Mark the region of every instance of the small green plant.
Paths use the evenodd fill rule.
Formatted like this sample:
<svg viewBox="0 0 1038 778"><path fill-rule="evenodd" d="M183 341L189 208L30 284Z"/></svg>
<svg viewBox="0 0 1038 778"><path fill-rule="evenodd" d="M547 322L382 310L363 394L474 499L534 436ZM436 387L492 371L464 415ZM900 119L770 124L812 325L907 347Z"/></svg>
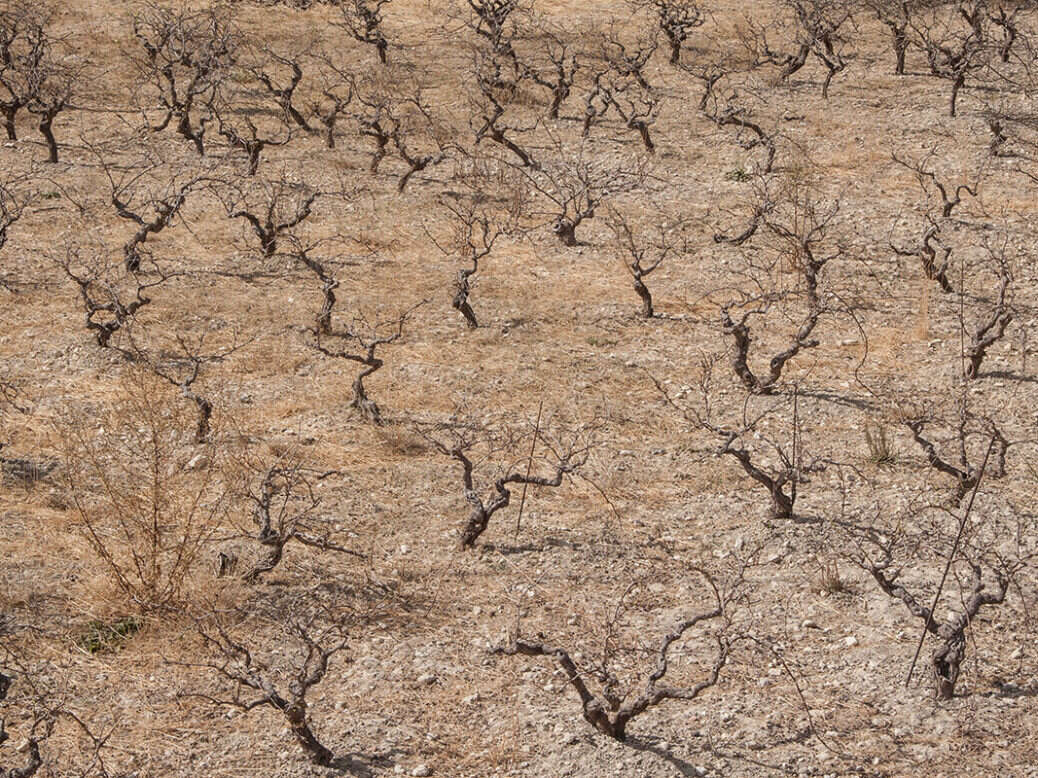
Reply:
<svg viewBox="0 0 1038 778"><path fill-rule="evenodd" d="M93 620L89 622L76 642L79 647L88 653L94 654L118 649L124 641L141 630L143 624L141 620L133 616L129 616L109 622L98 620Z"/></svg>
<svg viewBox="0 0 1038 778"><path fill-rule="evenodd" d="M850 581L842 577L837 561L820 561L818 577L816 583L816 590L822 593L833 595L842 593L848 594L853 592L853 587Z"/></svg>
<svg viewBox="0 0 1038 778"><path fill-rule="evenodd" d="M57 191L48 191L43 193L39 196L44 200L55 200L61 198L61 193Z"/></svg>
<svg viewBox="0 0 1038 778"><path fill-rule="evenodd" d="M869 453L867 458L868 462L878 467L895 465L897 461L897 455L889 438L885 427L866 424L864 431L865 438Z"/></svg>
<svg viewBox="0 0 1038 778"><path fill-rule="evenodd" d="M725 180L736 182L743 182L747 181L751 178L750 174L741 168L737 168L726 172L724 175Z"/></svg>

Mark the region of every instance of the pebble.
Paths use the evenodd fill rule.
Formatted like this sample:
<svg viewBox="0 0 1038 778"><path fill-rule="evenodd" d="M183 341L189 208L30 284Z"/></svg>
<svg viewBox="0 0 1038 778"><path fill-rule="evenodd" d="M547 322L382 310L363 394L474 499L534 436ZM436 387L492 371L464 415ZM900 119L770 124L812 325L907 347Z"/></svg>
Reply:
<svg viewBox="0 0 1038 778"><path fill-rule="evenodd" d="M417 766L411 771L411 775L420 778L426 778L434 773L427 765L422 764Z"/></svg>
<svg viewBox="0 0 1038 778"><path fill-rule="evenodd" d="M422 685L431 685L435 683L437 679L436 675L430 673L426 673L418 676L417 682Z"/></svg>
<svg viewBox="0 0 1038 778"><path fill-rule="evenodd" d="M204 469L208 467L210 463L209 459L204 453L199 453L190 459L186 466L187 470L192 471Z"/></svg>
<svg viewBox="0 0 1038 778"><path fill-rule="evenodd" d="M855 636L847 636L841 641L844 646L849 647L853 647L858 645L859 641Z"/></svg>

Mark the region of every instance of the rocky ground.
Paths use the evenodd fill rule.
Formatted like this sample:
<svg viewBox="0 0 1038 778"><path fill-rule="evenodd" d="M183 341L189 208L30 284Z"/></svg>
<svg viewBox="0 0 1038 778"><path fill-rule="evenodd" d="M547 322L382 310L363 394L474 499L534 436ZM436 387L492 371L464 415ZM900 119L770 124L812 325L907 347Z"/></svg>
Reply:
<svg viewBox="0 0 1038 778"><path fill-rule="evenodd" d="M386 423L376 426L349 405L357 365L311 347L323 286L291 253L292 243L264 258L247 224L229 216L220 196L251 178L213 129L206 159L171 132L144 133L133 100L131 5L97 0L55 9L54 22L85 69L74 110L55 121L63 160L49 166L29 118L19 117L20 140L0 149L6 176L36 196L0 253L0 378L12 393L0 407L0 642L0 671L16 679L0 713L11 739L0 743L0 774L25 762L29 737L40 737L41 775L382 776L1033 776L1038 675L1034 645L1035 344L1034 181L1019 173L1022 158L990 156L987 117L1001 83L973 76L950 118L946 83L927 74L924 53L911 49L907 76L893 76L885 29L863 9L847 39L847 65L822 99L818 60L784 80L772 66L728 76L726 97L776 137L776 164L768 174L752 134L715 123L698 109L702 83L656 53L644 71L659 102L654 155L612 114L581 140L584 76L556 122L543 119L545 96L534 91L507 109L515 132L538 158L572 160L578 152L609 170L645 166L637 188L609 192L568 248L551 233L552 203L528 190L509 233L482 262L470 299L481 326L471 331L450 304L460 256L444 252L453 230L445 204L518 186L501 147L473 142L472 33L462 3L396 1L384 11L394 71L374 73L374 54L331 25L336 10L238 2L228 6L251 51L328 53L359 80L386 78L401 97L416 78L435 120L407 136L425 152L450 139L449 155L396 190L406 165L392 154L371 174L372 141L344 116L335 150L302 131L264 152L256 181L298 180L324 193L295 234L336 275L336 326L413 311L366 385ZM936 614L964 607L972 561L1021 559L1003 605L985 607L969 625L963 674L952 700L935 700L927 642L911 684L904 684L922 625L861 566L861 549L875 536L917 539L903 562L903 581L929 603L965 504L949 505L954 479L933 469L904 420L924 410L941 454L957 462L957 424L964 407L971 416L965 456L977 468L993 421L1009 443L1003 476L982 481L965 541ZM114 288L134 281L121 262L130 224L111 207L109 174L137 170L146 154L158 161L147 179L159 187L187 169L214 179L190 194L176 223L147 241L157 266L175 269L114 343L148 353L150 362L99 347L86 327L77 286L60 267L72 248L107 258ZM804 230L806 204L833 215L824 232L826 315L771 395L750 395L729 366L733 342L720 325L720 307L757 290L777 295L753 326L750 365L761 375L804 320L802 257L769 232L736 247L714 238L747 225L762 187L777 201L774 219ZM624 743L593 730L556 659L502 653L518 637L565 648L595 689L602 658L636 691L656 666L661 640L681 620L715 605L702 569L727 593L725 617L673 644L666 680L688 686L708 675L720 636L733 642L719 681L693 700L668 700L632 720ZM311 610L345 628L347 639L307 698L313 731L337 755L332 767L311 765L279 710L234 708L236 685L219 676L223 656L199 634L224 624L284 690L305 652L290 625ZM205 538L168 607L144 607L121 590L98 546L120 548L119 521L149 483L161 484L157 520L176 530L199 493ZM460 464L429 441L433 426L466 416L499 436L474 448L475 490L486 499L496 478L526 467L538 407L544 411L532 469L546 475L573 428L594 432L587 461L558 487L530 486L519 518L520 486L471 550L458 547L468 510ZM253 582L216 574L220 551L235 555L242 570L266 553L254 526L255 462L299 462L315 474L313 519L347 554L290 542L278 567ZM918 259L891 250L918 242L935 194L890 155L928 163L944 180L981 182L940 225L943 244L954 247L950 295L925 276ZM645 320L608 222L610 207L647 235L664 217L683 220L684 246L648 277L658 315ZM782 454L825 465L799 485L793 518L770 518L768 492L719 449L722 438L700 422L735 428L756 462L779 468ZM783 9L725 0L691 37L682 60L691 67L741 51L738 37ZM535 2L573 45L591 47L607 15L630 43L653 19L620 2ZM1011 264L1013 321L972 382L961 378L962 341L995 303L999 251ZM176 335L197 342L213 350L194 387L213 402L212 433L193 443L194 405L145 364L184 366ZM145 460L120 458L119 445L152 422L182 425L153 483ZM307 59L299 106L320 96L318 58ZM131 617L133 631L94 647L83 636ZM88 483L91 449L116 486ZM887 434L889 458L879 462L865 435ZM103 541L91 541L83 516L96 516ZM474 157L499 175L473 180Z"/></svg>

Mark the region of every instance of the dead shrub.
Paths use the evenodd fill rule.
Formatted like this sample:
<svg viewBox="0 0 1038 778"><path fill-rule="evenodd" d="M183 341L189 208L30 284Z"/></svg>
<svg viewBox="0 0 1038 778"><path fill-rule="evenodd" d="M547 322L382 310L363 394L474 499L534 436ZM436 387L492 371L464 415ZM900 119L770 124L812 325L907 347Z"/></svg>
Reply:
<svg viewBox="0 0 1038 778"><path fill-rule="evenodd" d="M429 446L423 438L411 431L402 428L382 427L376 430L376 435L387 449L397 456L408 457L423 455L429 450Z"/></svg>
<svg viewBox="0 0 1038 778"><path fill-rule="evenodd" d="M64 473L76 526L95 553L95 558L125 598L143 611L160 609L177 603L202 551L220 525L228 505L216 449L209 447L200 450L192 446L193 424L186 407L167 384L140 369L132 369L122 383L122 392L107 410L90 421L69 422L61 432L64 457Z"/></svg>

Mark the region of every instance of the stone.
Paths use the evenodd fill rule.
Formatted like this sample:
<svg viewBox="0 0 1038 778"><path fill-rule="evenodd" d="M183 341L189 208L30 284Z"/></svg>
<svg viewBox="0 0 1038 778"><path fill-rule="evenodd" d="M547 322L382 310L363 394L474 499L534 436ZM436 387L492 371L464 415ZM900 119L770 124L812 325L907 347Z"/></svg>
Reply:
<svg viewBox="0 0 1038 778"><path fill-rule="evenodd" d="M203 453L199 453L190 459L185 468L190 471L202 470L208 467L210 463L210 458Z"/></svg>

